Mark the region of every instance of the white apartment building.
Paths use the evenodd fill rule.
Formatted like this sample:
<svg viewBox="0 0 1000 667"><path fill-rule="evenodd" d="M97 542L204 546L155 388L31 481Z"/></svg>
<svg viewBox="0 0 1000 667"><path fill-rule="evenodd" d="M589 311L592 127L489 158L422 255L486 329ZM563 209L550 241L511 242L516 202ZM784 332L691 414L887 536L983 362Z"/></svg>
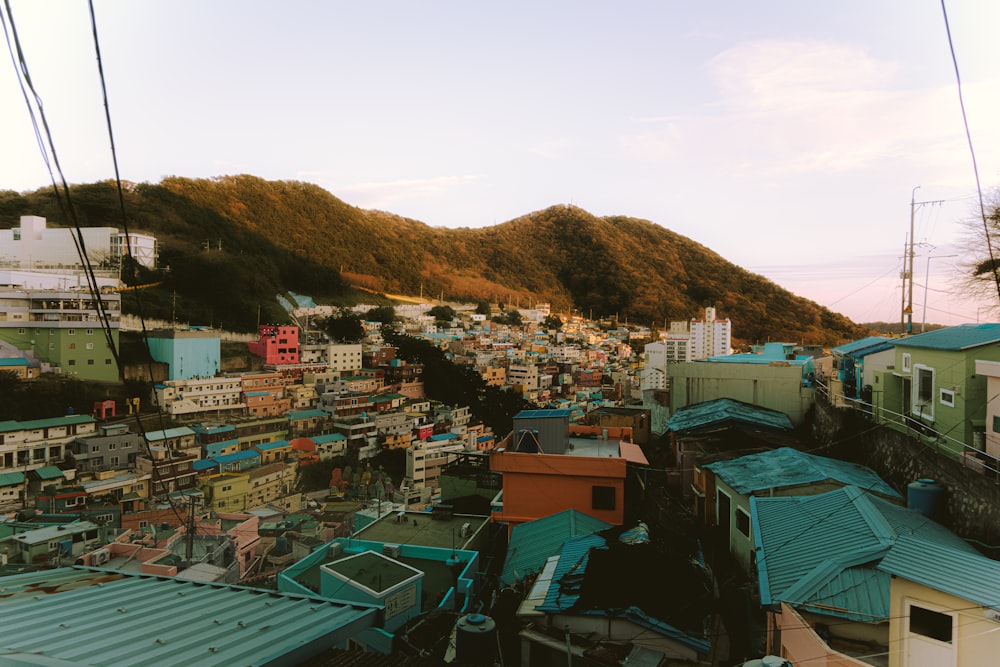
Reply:
<svg viewBox="0 0 1000 667"><path fill-rule="evenodd" d="M690 325L690 360L705 359L712 356L727 355L731 353L731 323L729 319L716 319L716 312L714 307L706 307L704 319L692 319Z"/></svg>
<svg viewBox="0 0 1000 667"><path fill-rule="evenodd" d="M347 373L360 370L363 366L362 357L362 344L330 344L327 349L327 361L330 371L342 373Z"/></svg>
<svg viewBox="0 0 1000 667"><path fill-rule="evenodd" d="M64 458L65 446L78 437L92 435L97 432L97 421L89 415L70 415L40 420L0 422L0 473L15 472L21 473L56 463Z"/></svg>
<svg viewBox="0 0 1000 667"><path fill-rule="evenodd" d="M173 417L189 417L203 412L207 413L241 411L246 411L247 405L242 399L242 377L215 377L213 378L195 378L184 380L171 380L155 386L154 390L160 407Z"/></svg>
<svg viewBox="0 0 1000 667"><path fill-rule="evenodd" d="M455 434L439 435L427 440L420 440L413 442L406 452L406 468L404 486L408 486L414 489L431 488L437 488L441 470L444 465L456 459L459 453L467 449L466 440Z"/></svg>
<svg viewBox="0 0 1000 667"><path fill-rule="evenodd" d="M24 269L50 269L83 268L74 238L77 232L72 227L48 228L46 218L38 216L20 216L20 227L0 230L0 263ZM157 242L154 236L132 233L127 235L112 227L86 227L79 230L88 254L89 261L95 265L107 262L108 266L117 267L121 258L130 250L133 257L138 263L149 268L156 268Z"/></svg>

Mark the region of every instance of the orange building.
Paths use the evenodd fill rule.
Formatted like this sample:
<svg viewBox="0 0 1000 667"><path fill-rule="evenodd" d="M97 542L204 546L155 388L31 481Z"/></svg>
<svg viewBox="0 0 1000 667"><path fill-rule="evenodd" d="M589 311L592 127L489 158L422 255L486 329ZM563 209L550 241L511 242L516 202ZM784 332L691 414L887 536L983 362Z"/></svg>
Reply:
<svg viewBox="0 0 1000 667"><path fill-rule="evenodd" d="M626 490L630 464L649 465L640 447L627 441L600 437L575 438L570 436L569 410L524 410L514 418L514 431L490 457L490 470L502 473L502 506L492 514L494 521L506 523L511 527L572 508L614 525L622 525L626 518Z"/></svg>

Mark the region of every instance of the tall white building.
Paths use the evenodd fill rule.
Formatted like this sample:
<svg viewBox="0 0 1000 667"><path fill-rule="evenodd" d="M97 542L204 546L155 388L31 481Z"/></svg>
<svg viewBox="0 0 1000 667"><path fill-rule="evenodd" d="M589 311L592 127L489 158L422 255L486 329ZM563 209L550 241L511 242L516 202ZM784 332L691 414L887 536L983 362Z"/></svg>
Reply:
<svg viewBox="0 0 1000 667"><path fill-rule="evenodd" d="M690 325L690 360L705 359L712 356L728 355L731 351L731 323L729 319L716 319L716 312L714 307L706 307L704 319L692 319Z"/></svg>
<svg viewBox="0 0 1000 667"><path fill-rule="evenodd" d="M327 349L327 360L330 370L342 373L350 373L362 369L363 346L360 344L330 344Z"/></svg>
<svg viewBox="0 0 1000 667"><path fill-rule="evenodd" d="M76 231L69 227L48 228L46 218L38 216L20 216L20 227L0 230L0 264L23 269L69 269L82 267L76 245ZM108 263L113 266L117 266L121 257L130 250L133 257L138 263L149 268L156 267L157 243L154 236L132 233L127 235L112 227L83 227L80 231L89 260L93 264Z"/></svg>

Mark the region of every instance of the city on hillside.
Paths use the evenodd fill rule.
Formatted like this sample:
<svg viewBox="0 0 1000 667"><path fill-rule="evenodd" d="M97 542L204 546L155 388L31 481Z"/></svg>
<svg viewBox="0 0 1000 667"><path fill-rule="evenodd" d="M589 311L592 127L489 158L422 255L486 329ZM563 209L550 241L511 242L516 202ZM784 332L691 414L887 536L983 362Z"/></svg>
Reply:
<svg viewBox="0 0 1000 667"><path fill-rule="evenodd" d="M124 258L155 268L157 238L102 226L81 230L100 267L81 267L70 233L25 215L16 229L0 230L0 379L11 403L43 386L87 385L94 400L83 408L0 420L0 602L8 643L3 664L380 665L712 665L887 667L992 664L1000 643L1000 494L1000 324L960 324L906 336L872 335L829 349L785 340L733 350L733 323L714 305L658 329L555 312L549 305L421 302L336 308L295 293L278 297L288 317L247 335L198 323L154 322L121 312L125 287L118 274Z"/></svg>

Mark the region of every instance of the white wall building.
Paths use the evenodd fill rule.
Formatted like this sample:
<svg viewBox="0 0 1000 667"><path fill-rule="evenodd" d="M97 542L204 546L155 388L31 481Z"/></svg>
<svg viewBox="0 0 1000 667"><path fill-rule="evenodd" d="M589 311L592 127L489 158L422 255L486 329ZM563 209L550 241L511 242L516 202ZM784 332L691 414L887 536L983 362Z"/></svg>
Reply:
<svg viewBox="0 0 1000 667"><path fill-rule="evenodd" d="M76 230L69 227L48 228L46 219L39 216L20 216L20 227L0 230L0 264L23 269L61 269L83 267L77 249ZM132 233L127 236L113 227L84 227L79 230L89 261L95 265L105 262L117 267L119 259L124 256L129 248L136 261L147 268L154 268L156 264L157 246L155 236Z"/></svg>
<svg viewBox="0 0 1000 667"><path fill-rule="evenodd" d="M327 361L330 371L338 372L342 373L360 370L363 366L362 357L363 348L361 344L329 344L327 354Z"/></svg>
<svg viewBox="0 0 1000 667"><path fill-rule="evenodd" d="M716 312L714 307L706 307L704 319L692 319L690 325L690 360L705 359L712 356L727 355L731 353L731 323L729 319L716 319Z"/></svg>

